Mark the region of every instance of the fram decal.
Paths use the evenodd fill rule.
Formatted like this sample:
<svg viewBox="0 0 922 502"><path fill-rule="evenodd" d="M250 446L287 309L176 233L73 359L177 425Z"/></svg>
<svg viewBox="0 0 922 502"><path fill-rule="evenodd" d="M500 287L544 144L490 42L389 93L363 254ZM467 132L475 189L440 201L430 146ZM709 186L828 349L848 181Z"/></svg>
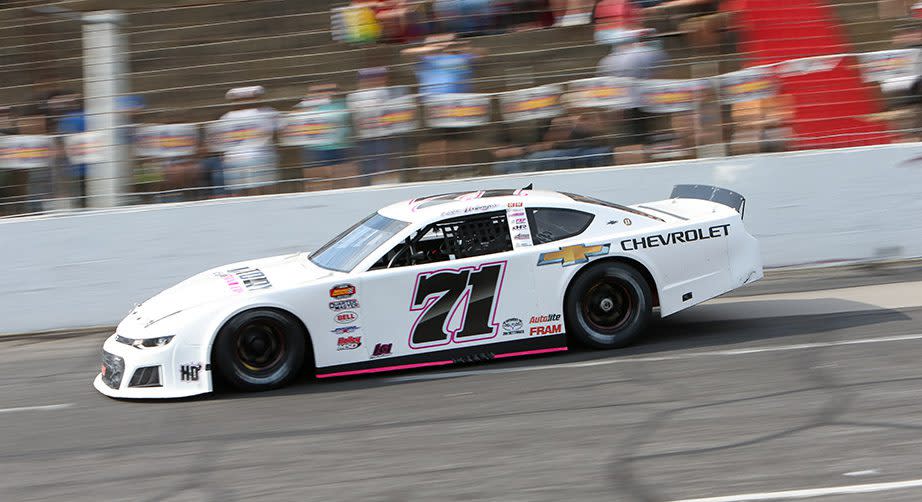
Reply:
<svg viewBox="0 0 922 502"><path fill-rule="evenodd" d="M530 327L529 335L534 336L554 334L562 333L562 324L552 324L554 325L540 326L534 326Z"/></svg>
<svg viewBox="0 0 922 502"><path fill-rule="evenodd" d="M353 322L357 320L358 316L355 312L351 311L338 312L334 317L336 323L341 324L348 324Z"/></svg>
<svg viewBox="0 0 922 502"><path fill-rule="evenodd" d="M588 262L590 257L608 255L610 248L610 244L603 244L588 246L580 245L562 247L557 251L541 253L537 265L539 266L560 263L564 267L576 264L584 263Z"/></svg>
<svg viewBox="0 0 922 502"><path fill-rule="evenodd" d="M729 224L710 226L706 231L702 228L673 232L666 234L659 234L636 238L623 240L619 243L624 251L634 251L640 249L644 249L670 245L680 243L686 243L714 238L724 237L729 234Z"/></svg>
<svg viewBox="0 0 922 502"><path fill-rule="evenodd" d="M418 274L410 300L410 311L419 313L411 328L409 346L414 349L493 338L498 334L499 324L493 320L501 295L507 261L499 261L468 267L439 269Z"/></svg>
<svg viewBox="0 0 922 502"><path fill-rule="evenodd" d="M361 346L361 336L347 336L345 337L340 337L337 341L337 351L346 350L352 350L357 348Z"/></svg>
<svg viewBox="0 0 922 502"><path fill-rule="evenodd" d="M329 292L331 298L347 298L352 296L356 294L356 289L354 285L350 284L340 284L332 287Z"/></svg>
<svg viewBox="0 0 922 502"><path fill-rule="evenodd" d="M329 302L329 307L331 310L338 311L342 310L355 309L359 308L359 301L352 299L343 300L333 301Z"/></svg>

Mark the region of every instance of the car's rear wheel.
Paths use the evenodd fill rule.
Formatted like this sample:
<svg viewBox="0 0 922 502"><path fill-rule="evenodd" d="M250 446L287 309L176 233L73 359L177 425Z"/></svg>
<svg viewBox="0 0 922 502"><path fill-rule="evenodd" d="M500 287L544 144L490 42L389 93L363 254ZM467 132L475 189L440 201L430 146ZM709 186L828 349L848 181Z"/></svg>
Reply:
<svg viewBox="0 0 922 502"><path fill-rule="evenodd" d="M565 307L568 335L580 343L593 348L608 349L624 347L636 341L646 329L652 315L652 296L650 287L642 274L629 265L618 262L602 262L583 271L572 281L567 294Z"/></svg>
<svg viewBox="0 0 922 502"><path fill-rule="evenodd" d="M305 351L305 334L299 322L289 315L279 311L266 309L259 309L244 312L235 316L226 323L217 336L213 350L215 370L226 382L241 390L254 391L267 390L280 387L291 381L302 367Z"/></svg>

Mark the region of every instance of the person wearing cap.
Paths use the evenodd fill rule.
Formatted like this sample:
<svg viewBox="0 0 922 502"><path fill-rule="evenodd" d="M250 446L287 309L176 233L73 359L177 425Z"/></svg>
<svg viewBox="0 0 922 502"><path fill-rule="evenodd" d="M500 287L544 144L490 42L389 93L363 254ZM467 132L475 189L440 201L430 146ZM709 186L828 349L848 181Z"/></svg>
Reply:
<svg viewBox="0 0 922 502"><path fill-rule="evenodd" d="M347 96L348 107L354 118L358 138L359 166L363 177L360 184L387 183L397 181L400 175L391 171L402 168L403 140L400 136L382 135L363 129L361 119L363 112L382 107L390 100L404 96L406 92L404 86L388 86L388 70L384 67L361 68L358 72L358 89Z"/></svg>
<svg viewBox="0 0 922 502"><path fill-rule="evenodd" d="M349 113L344 99L336 94L337 88L336 83L311 85L304 99L295 106L296 112L313 112L322 113L327 126L333 129L328 143L303 147L303 175L306 180L305 190L322 190L351 187L357 185L358 168L350 154L351 140L351 128L349 124Z"/></svg>
<svg viewBox="0 0 922 502"><path fill-rule="evenodd" d="M271 193L276 191L275 187L279 179L277 154L274 145L274 137L277 130L278 112L270 107L258 105L258 100L265 94L265 90L261 85L233 88L226 93L226 99L235 103L237 108L226 113L220 118L221 144L223 150L224 182L231 191L248 195Z"/></svg>

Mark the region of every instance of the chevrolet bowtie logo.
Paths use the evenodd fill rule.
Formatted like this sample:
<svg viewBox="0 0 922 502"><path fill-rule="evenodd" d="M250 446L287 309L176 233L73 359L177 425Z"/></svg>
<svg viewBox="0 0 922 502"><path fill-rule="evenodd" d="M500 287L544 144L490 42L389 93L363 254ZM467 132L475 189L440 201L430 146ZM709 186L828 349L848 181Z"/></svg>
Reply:
<svg viewBox="0 0 922 502"><path fill-rule="evenodd" d="M539 257L537 266L560 263L565 267L566 266L588 262L590 257L605 255L609 254L610 244L601 244L592 246L576 245L563 247L558 251L542 253Z"/></svg>

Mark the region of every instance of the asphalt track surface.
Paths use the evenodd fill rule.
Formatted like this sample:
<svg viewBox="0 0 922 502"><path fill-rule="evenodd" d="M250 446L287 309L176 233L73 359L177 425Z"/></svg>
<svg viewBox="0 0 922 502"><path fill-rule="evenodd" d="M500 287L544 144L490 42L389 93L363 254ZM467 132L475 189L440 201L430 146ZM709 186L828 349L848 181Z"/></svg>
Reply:
<svg viewBox="0 0 922 502"><path fill-rule="evenodd" d="M0 501L50 500L227 501L235 500L504 501L604 500L608 501L777 500L922 501L922 276L915 267L901 270L795 271L658 323L638 347L616 352L571 351L566 354L459 368L317 382L307 379L287 389L263 394L229 394L164 402L124 402L100 396L92 387L104 334L0 340Z"/></svg>

